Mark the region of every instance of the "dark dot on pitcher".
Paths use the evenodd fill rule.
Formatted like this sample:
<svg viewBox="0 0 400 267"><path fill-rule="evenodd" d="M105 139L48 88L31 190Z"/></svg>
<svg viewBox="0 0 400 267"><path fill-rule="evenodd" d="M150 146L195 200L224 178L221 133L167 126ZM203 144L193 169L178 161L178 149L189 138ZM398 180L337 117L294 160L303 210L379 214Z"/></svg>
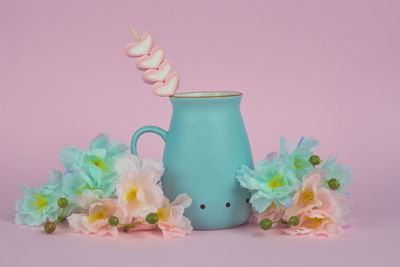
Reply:
<svg viewBox="0 0 400 267"><path fill-rule="evenodd" d="M249 203L249 198L247 198L246 201L246 203Z"/></svg>
<svg viewBox="0 0 400 267"><path fill-rule="evenodd" d="M226 204L226 208L227 206L229 208L231 205L228 201Z"/></svg>
<svg viewBox="0 0 400 267"><path fill-rule="evenodd" d="M207 207L203 204L201 204L200 207L201 209L205 209Z"/></svg>

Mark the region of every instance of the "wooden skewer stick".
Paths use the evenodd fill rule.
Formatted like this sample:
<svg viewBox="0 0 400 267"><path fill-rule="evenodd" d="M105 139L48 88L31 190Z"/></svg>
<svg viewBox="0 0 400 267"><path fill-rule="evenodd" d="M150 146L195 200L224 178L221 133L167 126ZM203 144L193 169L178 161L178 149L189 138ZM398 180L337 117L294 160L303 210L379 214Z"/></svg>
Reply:
<svg viewBox="0 0 400 267"><path fill-rule="evenodd" d="M135 29L131 29L131 31L137 41L140 41L140 38Z"/></svg>

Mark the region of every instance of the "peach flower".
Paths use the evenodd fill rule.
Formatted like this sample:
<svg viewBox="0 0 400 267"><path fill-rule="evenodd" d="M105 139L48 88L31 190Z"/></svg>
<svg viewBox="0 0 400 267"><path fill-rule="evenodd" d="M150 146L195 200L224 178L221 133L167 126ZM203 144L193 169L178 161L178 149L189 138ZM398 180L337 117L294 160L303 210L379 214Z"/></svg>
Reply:
<svg viewBox="0 0 400 267"><path fill-rule="evenodd" d="M162 231L164 238L166 239L182 237L189 233L193 230L190 220L183 216L184 209L191 205L192 199L186 194L179 194L173 202L170 203L168 199L165 197L161 206L157 211L158 219L158 226Z"/></svg>
<svg viewBox="0 0 400 267"><path fill-rule="evenodd" d="M343 233L344 222L343 217L348 211L347 206L348 202L346 198L329 189L321 187L323 179L326 175L326 170L315 170L304 176L302 187L300 191L295 194L292 207L286 209L283 218L286 220L292 216L299 216L300 223L296 226L293 226L286 230L287 233L297 235L307 235L309 234L319 236L335 237Z"/></svg>
<svg viewBox="0 0 400 267"><path fill-rule="evenodd" d="M162 205L163 197L162 189L158 183L163 172L163 168L162 163L149 159L144 159L142 163L139 161L138 157L130 154L119 159L116 164L116 169L120 178L119 182L116 186L116 192L118 199L118 205L121 209L122 213L122 218L119 219L123 223L131 223L134 218L145 218L149 213L156 212L158 207Z"/></svg>
<svg viewBox="0 0 400 267"><path fill-rule="evenodd" d="M119 233L116 227L112 227L108 222L109 217L115 215L117 211L117 205L115 200L107 198L101 199L96 195L90 191L84 196L77 198L78 205L82 212L82 213L73 214L66 218L72 231L79 232L86 234L90 234L105 235L109 234L115 236Z"/></svg>
<svg viewBox="0 0 400 267"><path fill-rule="evenodd" d="M293 235L304 235L319 236L323 236L331 238L335 238L343 234L344 231L343 226L343 221L340 219L325 213L320 210L309 210L298 216L300 221L300 223L296 226L291 226L290 228L283 230L287 233Z"/></svg>

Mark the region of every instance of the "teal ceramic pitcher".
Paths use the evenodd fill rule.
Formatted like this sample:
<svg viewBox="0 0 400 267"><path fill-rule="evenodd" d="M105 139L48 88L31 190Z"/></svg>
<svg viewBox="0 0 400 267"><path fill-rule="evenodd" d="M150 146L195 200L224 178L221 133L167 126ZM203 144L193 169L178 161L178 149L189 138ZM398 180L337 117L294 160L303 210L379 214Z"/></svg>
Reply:
<svg viewBox="0 0 400 267"><path fill-rule="evenodd" d="M163 160L165 170L161 181L166 196L172 200L180 193L187 193L193 200L192 205L186 209L185 214L191 221L194 229L219 229L233 227L246 223L250 215L249 192L241 187L235 178L235 174L243 164L253 168L251 152L247 135L240 111L241 93L235 92L210 92L182 93L169 97L173 107L173 113L170 125L169 132L154 126L145 126L136 131L132 138L132 153L137 155L136 145L139 137L144 133L151 132L158 134L166 142Z"/></svg>

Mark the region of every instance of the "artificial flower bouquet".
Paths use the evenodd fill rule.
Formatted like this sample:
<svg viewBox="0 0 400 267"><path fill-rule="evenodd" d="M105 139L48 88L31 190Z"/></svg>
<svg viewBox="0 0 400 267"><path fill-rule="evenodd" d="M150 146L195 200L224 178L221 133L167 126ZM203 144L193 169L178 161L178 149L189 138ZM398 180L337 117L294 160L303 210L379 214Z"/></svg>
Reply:
<svg viewBox="0 0 400 267"><path fill-rule="evenodd" d="M127 232L138 230L159 228L165 238L172 238L184 236L192 231L191 223L183 214L185 208L191 204L191 198L185 194L178 195L175 200L171 202L164 196L161 186L160 179L164 169L162 163L151 159L145 159L141 162L137 157L126 153L127 146L116 141L109 142L109 137L103 133L92 141L88 150L80 150L75 147L64 148L60 154L60 160L66 169L63 175L61 171L52 171L51 177L47 184L37 188L21 187L24 197L16 202L16 223L34 226L43 225L46 233L54 232L58 223L68 223L71 230L85 234L110 235L116 236L120 230Z"/></svg>
<svg viewBox="0 0 400 267"><path fill-rule="evenodd" d="M65 168L65 173L53 169L49 181L43 186L36 188L21 186L24 197L16 202L16 223L34 226L43 225L45 233L53 233L59 223L67 223L72 231L88 234L117 236L119 231L127 232L159 228L165 238L183 237L192 231L191 222L183 215L185 208L191 205L191 198L186 194L181 194L172 202L163 195L160 178L164 170L162 163L151 159L145 159L141 162L138 157L127 153L128 147L116 141L109 142L109 135L101 134L92 141L88 150L81 150L75 147L67 147L60 152L60 160ZM237 179L241 186L250 190L252 194L250 201L253 207L254 219L262 229L267 230L278 224L285 226L280 228L286 234L334 237L341 235L346 224L343 218L347 213L350 202L349 195L343 188L352 182L352 175L349 167L337 163L335 158L329 158L324 162L313 152L319 142L311 138L302 138L297 145L290 144L291 148L287 150L286 140L281 138L280 153L271 153L257 164L254 170L243 165L237 174Z"/></svg>
<svg viewBox="0 0 400 267"><path fill-rule="evenodd" d="M278 224L282 225L284 233L296 235L323 236L333 238L340 236L347 225L343 217L348 213L350 203L349 194L344 190L344 186L349 185L352 181L352 174L349 167L336 162L335 158L331 157L324 161L318 156L314 154L314 150L318 145L318 140L303 137L297 145L291 144L288 151L286 140L281 138L279 154L274 152L269 154L257 164L253 170L244 165L237 174L237 179L243 187L248 189L253 193L250 202L253 207L255 220L263 230L267 230Z"/></svg>

